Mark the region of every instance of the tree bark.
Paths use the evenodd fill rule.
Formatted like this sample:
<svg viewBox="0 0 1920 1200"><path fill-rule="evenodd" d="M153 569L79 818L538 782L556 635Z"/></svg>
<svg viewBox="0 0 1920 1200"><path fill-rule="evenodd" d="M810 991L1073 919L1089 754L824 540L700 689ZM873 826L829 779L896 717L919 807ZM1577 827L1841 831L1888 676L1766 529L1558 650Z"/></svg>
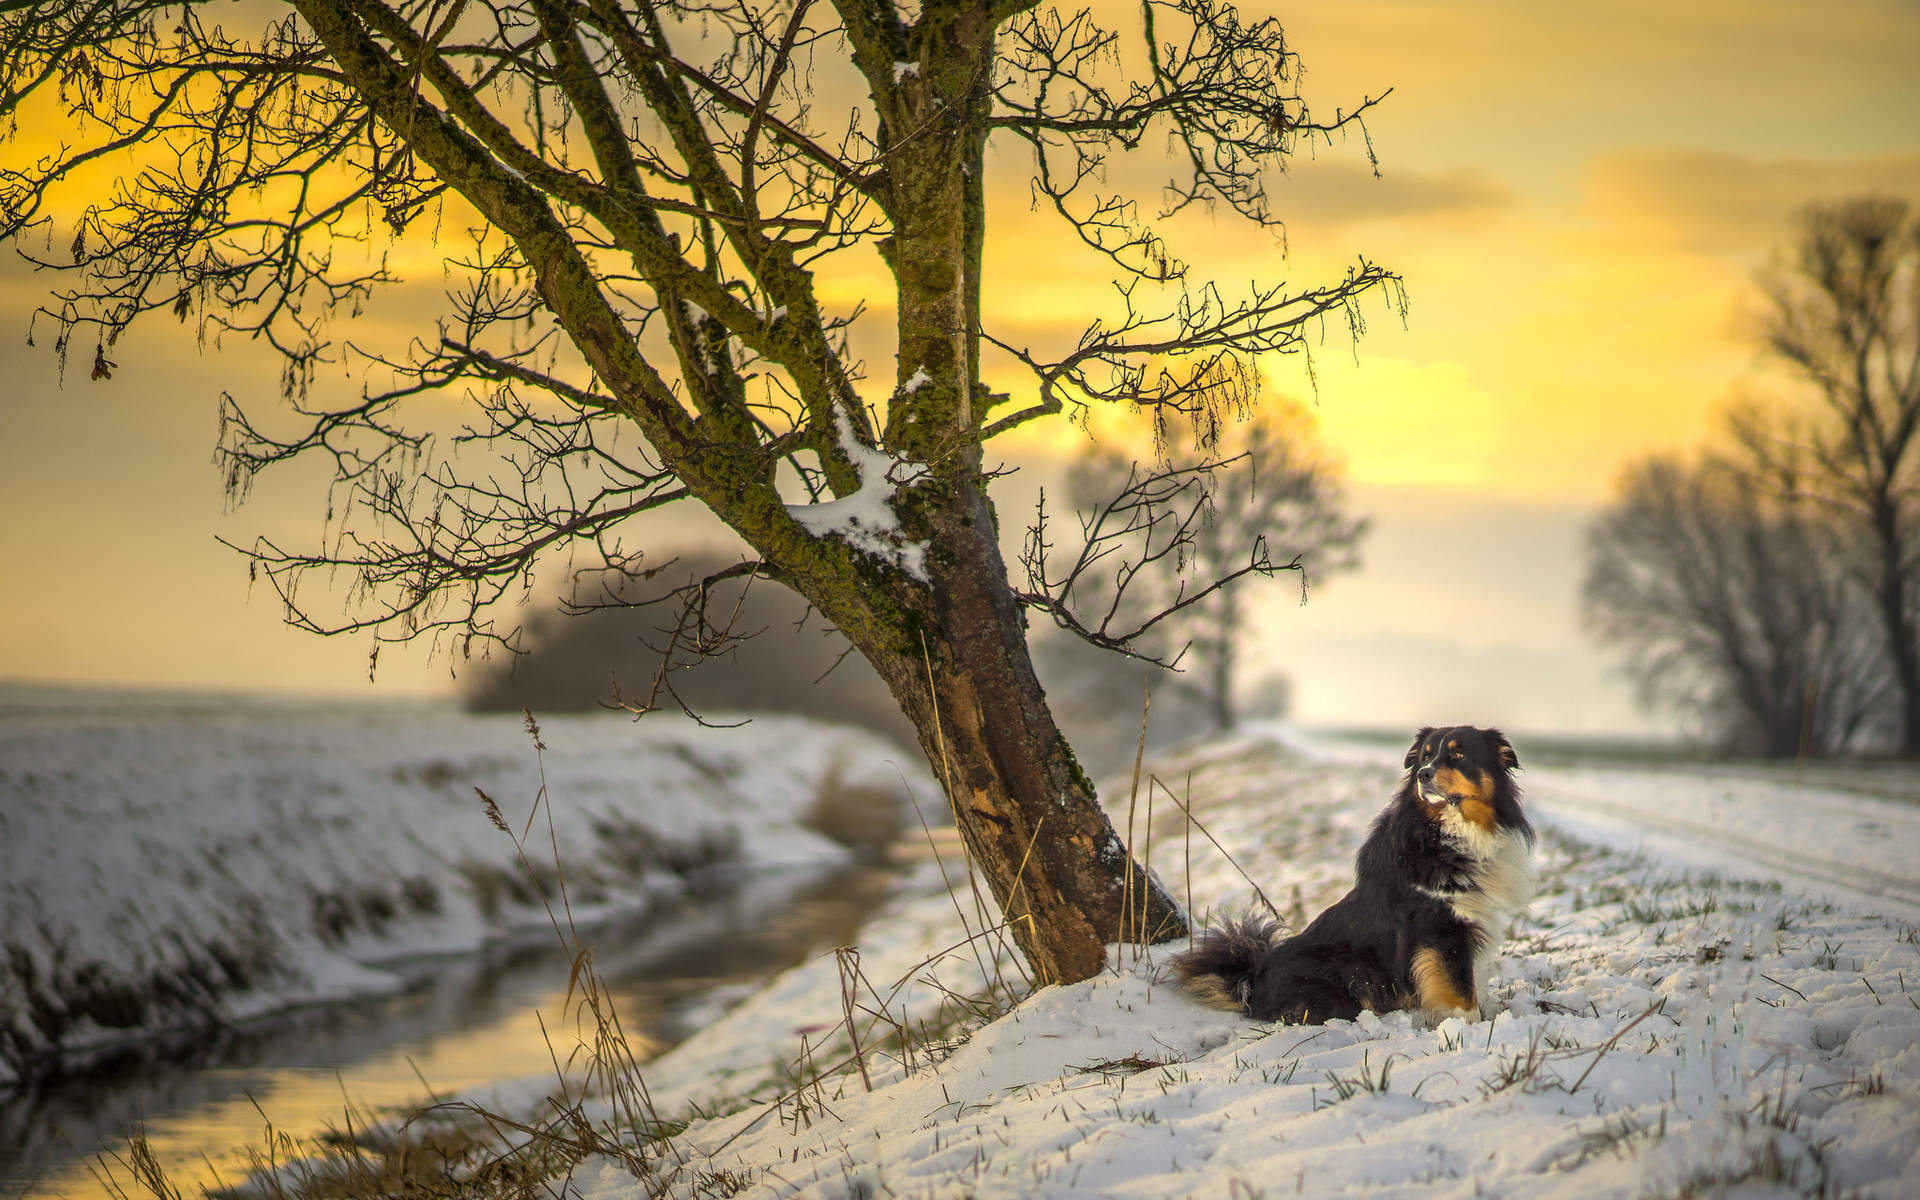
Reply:
<svg viewBox="0 0 1920 1200"><path fill-rule="evenodd" d="M979 486L958 490L939 516L947 531L941 542L957 551L935 577L936 611L919 655L867 651L919 732L922 746L944 785L970 854L979 866L1039 984L1089 978L1104 967L1106 943L1122 941L1164 942L1187 934L1187 918L1172 897L1130 858L1052 718L1028 654L1024 616L1008 586L988 496Z"/></svg>
<svg viewBox="0 0 1920 1200"><path fill-rule="evenodd" d="M928 513L934 610L918 659L873 648L868 654L920 731L922 745L947 789L955 818L1039 983L1085 979L1103 968L1105 943L1122 940L1159 941L1185 935L1186 919L1176 903L1131 861L1052 718L1029 658L1024 613L1013 593L998 543L998 525L980 468L987 396L979 381L979 289L985 228L984 155L995 51L995 17L983 4L929 4L892 66L892 97L879 96L895 233L888 256L898 284L898 384L888 426L890 449L931 466L939 499Z"/></svg>
<svg viewBox="0 0 1920 1200"><path fill-rule="evenodd" d="M1916 646L1915 615L1910 599L1911 589L1905 557L1905 527L1899 519L1897 498L1877 496L1873 524L1880 559L1876 595L1901 704L1901 749L1908 757L1920 755L1920 646Z"/></svg>
<svg viewBox="0 0 1920 1200"><path fill-rule="evenodd" d="M840 0L839 7L880 114L886 202L894 233L880 248L897 281L897 386L888 404L887 449L899 459L924 464L932 482L902 493L896 505L908 534L928 546L924 587L874 565L823 577L814 561L782 562L774 546L763 547L799 590L835 621L874 666L916 728L923 749L948 795L959 828L1038 984L1074 982L1102 970L1109 941L1167 941L1187 934L1187 920L1179 905L1130 858L1052 718L1030 660L1023 610L1011 587L981 464L987 394L979 382L979 286L985 227L984 156L995 49L995 16L979 4L928 4L911 29L898 23L890 7Z"/></svg>

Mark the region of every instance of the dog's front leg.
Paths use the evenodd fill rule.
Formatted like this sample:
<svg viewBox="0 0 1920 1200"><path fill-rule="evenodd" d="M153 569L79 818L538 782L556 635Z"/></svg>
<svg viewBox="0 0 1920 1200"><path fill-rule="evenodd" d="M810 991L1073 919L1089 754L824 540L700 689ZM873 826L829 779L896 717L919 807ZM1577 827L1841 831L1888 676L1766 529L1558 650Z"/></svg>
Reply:
<svg viewBox="0 0 1920 1200"><path fill-rule="evenodd" d="M1473 948L1469 937L1445 937L1417 949L1412 958L1412 972L1420 1017L1429 1027L1451 1017L1459 1017L1470 1023L1478 1021L1481 1016L1473 970Z"/></svg>

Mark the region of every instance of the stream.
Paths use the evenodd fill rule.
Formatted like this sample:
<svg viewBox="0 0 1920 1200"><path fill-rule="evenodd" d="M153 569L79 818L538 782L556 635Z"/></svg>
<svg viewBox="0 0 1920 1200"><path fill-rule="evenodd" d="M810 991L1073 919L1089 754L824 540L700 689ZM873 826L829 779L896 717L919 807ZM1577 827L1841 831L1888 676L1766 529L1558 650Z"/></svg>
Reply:
<svg viewBox="0 0 1920 1200"><path fill-rule="evenodd" d="M0 1194L79 1200L118 1197L111 1175L129 1196L141 1194L115 1156L126 1152L126 1130L143 1125L149 1143L181 1195L196 1198L204 1187L236 1183L268 1126L304 1138L341 1124L343 1111L389 1111L555 1070L544 1029L556 1029L570 965L556 938L548 936L469 955L379 966L403 974L410 986L384 1000L315 1008L149 1050L0 1097ZM583 934L641 1062L686 1037L777 972L852 940L895 876L883 867L851 866L829 871L715 873L695 894ZM556 1033L554 1046L564 1058L568 1048Z"/></svg>

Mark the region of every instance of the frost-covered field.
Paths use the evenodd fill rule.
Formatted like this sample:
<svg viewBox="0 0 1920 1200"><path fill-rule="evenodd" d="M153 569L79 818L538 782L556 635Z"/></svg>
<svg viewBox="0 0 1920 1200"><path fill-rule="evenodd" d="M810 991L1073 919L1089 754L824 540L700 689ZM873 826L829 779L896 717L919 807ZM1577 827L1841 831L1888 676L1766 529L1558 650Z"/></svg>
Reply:
<svg viewBox="0 0 1920 1200"><path fill-rule="evenodd" d="M321 706L289 702L119 696L15 688L0 694L0 1082L58 1059L71 1060L169 1028L238 1020L291 1004L393 990L401 981L390 967L419 955L466 950L548 921L535 878L553 895L556 841L574 916L584 922L682 890L691 871L717 864L827 863L846 858L846 849L802 826L821 797L900 792L899 761L924 796L925 770L873 735L796 718L762 717L739 729L706 729L672 716L636 723L613 716L555 718L542 723L543 756L518 718L466 716L446 709ZM476 788L495 799L505 823L529 838L526 869L511 838L490 822ZM526 825L543 784L554 800Z"/></svg>
<svg viewBox="0 0 1920 1200"><path fill-rule="evenodd" d="M1525 777L1541 838L1542 891L1492 981L1491 1020L1419 1030L1402 1014L1316 1028L1266 1026L1199 1007L1166 983L1158 963L1122 947L1105 977L1041 991L967 1037L917 1046L911 1060L870 1052L865 1073L827 1070L852 1048L840 1031L846 968L830 957L790 973L645 1070L660 1113L696 1115L669 1151L671 1194L838 1197L1138 1196L1912 1196L1920 1185L1920 910L1920 810L1810 789L1628 772L1537 771ZM1251 738L1201 748L1161 773L1279 906L1315 911L1347 887L1350 855L1398 778L1396 756ZM996 969L964 948L917 968L977 927L978 915L927 875L867 932L855 1001L873 1008L903 974L965 991ZM1254 902L1249 884L1159 796L1154 803L1153 867L1199 909L1238 911ZM596 1155L572 1171L571 1187L592 1200L639 1200L657 1186ZM918 982L890 998L895 1020L932 1018L943 992Z"/></svg>

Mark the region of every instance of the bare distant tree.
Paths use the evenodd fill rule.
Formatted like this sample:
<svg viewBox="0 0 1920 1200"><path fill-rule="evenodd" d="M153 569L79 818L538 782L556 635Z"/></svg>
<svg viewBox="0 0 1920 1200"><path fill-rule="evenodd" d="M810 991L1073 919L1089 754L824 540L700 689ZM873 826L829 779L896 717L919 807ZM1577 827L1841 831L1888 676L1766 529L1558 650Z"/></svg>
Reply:
<svg viewBox="0 0 1920 1200"><path fill-rule="evenodd" d="M1215 729L1228 730L1237 722L1238 667L1247 633L1247 600L1242 589L1207 587L1264 560L1274 570L1295 572L1303 601L1311 583L1358 563L1357 545L1368 523L1345 515L1338 478L1322 457L1309 415L1296 403L1269 402L1257 415L1243 421L1167 420L1159 430L1161 462L1148 468L1119 450L1092 448L1074 465L1067 494L1087 535L1072 569L1081 572L1082 608L1100 598L1113 607L1171 614L1127 647L1137 654L1182 666L1167 682L1204 706ZM1150 527L1112 504L1112 497L1128 494L1128 485L1154 479L1179 481L1182 518Z"/></svg>
<svg viewBox="0 0 1920 1200"><path fill-rule="evenodd" d="M1779 489L1750 463L1710 457L1692 464L1658 456L1631 465L1619 480L1617 498L1590 529L1582 601L1586 621L1601 637L1624 647L1647 700L1658 698L1695 713L1728 750L1774 757L1846 749L1884 706L1891 682L1858 590L1852 587L1844 567L1846 533L1830 512Z"/></svg>
<svg viewBox="0 0 1920 1200"><path fill-rule="evenodd" d="M688 638L680 622L691 614L681 599L685 587L720 575L738 561L712 550L684 554L658 575L632 589L622 605L595 604L592 611L568 613L562 606L540 610L527 622L525 654L494 656L463 671L460 682L467 707L473 711L546 712L602 710L661 696L696 713L759 711L790 712L866 726L910 747L916 736L880 679L840 632L823 622L798 595L767 580L739 576L708 587L707 613L737 634L725 651L698 657L677 652Z"/></svg>
<svg viewBox="0 0 1920 1200"><path fill-rule="evenodd" d="M494 599L524 597L539 559L570 550L643 573L640 516L673 504L702 504L743 538L755 559L729 570L791 588L858 647L911 722L1035 979L1071 982L1103 968L1106 942L1184 933L1180 906L1127 857L1046 707L1026 646L1023 600L1061 616L1059 595L1015 593L1001 554L983 459L987 441L1032 420L1100 401L1202 414L1248 403L1256 356L1300 350L1329 317L1358 332L1360 299L1397 281L1364 259L1319 288L1256 284L1237 294L1189 277L1128 194L1105 186L1107 159L1139 146L1166 147L1162 211L1212 206L1272 240L1280 222L1265 186L1302 140L1352 129L1374 99L1316 117L1298 94L1299 64L1275 19L1247 20L1226 0L1148 0L1137 9L1054 8L1023 0L310 0L230 7L199 0L8 0L0 5L0 123L63 122L41 151L0 156L0 237L59 280L33 329L110 380L122 331L156 312L194 324L184 336L254 338L283 352L285 405L228 402L221 459L236 498L258 473L313 459L333 473L326 537L302 546L259 540L247 549L302 627L398 639L449 630L457 642L514 632L491 625ZM1071 348L998 343L1032 370L1035 387L1019 399L982 383L990 163L993 138L1028 153L1035 189L1122 285ZM892 352L878 387L866 386L847 334L858 309L830 297L871 293L875 258L886 269ZM440 312L411 307L341 327L394 284L415 252L438 260L416 274L448 282ZM731 631L699 613L684 651L725 653ZM450 447L432 436L453 411L468 428ZM359 395L332 394L330 378L357 373ZM332 579L348 580L356 606L341 612Z"/></svg>
<svg viewBox="0 0 1920 1200"><path fill-rule="evenodd" d="M1920 215L1905 199L1866 197L1810 207L1797 216L1801 234L1790 256L1763 274L1762 336L1767 351L1813 389L1818 403L1801 419L1750 428L1744 437L1752 452L1848 527L1856 553L1849 563L1869 595L1900 701L1900 745L1905 754L1920 754L1920 269Z"/></svg>

